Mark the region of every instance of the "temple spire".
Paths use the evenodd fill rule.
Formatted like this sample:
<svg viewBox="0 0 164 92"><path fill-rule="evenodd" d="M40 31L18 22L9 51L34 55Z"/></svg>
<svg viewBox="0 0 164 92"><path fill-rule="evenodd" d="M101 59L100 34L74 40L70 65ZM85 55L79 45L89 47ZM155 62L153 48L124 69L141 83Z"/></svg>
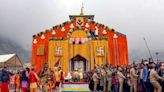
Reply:
<svg viewBox="0 0 164 92"><path fill-rule="evenodd" d="M84 7L82 2L81 12L80 15L84 15L83 11Z"/></svg>

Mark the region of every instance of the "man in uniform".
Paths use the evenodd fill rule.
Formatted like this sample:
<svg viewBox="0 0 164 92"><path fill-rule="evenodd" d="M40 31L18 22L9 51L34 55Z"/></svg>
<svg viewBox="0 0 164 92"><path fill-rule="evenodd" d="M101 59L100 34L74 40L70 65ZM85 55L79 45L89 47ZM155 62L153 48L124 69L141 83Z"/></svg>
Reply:
<svg viewBox="0 0 164 92"><path fill-rule="evenodd" d="M119 67L117 72L119 84L119 92L123 92L123 87L124 79L126 79L126 77L124 76L122 72L123 72L123 69L120 67Z"/></svg>
<svg viewBox="0 0 164 92"><path fill-rule="evenodd" d="M92 77L94 82L94 91L97 91L97 86L99 82L100 78L98 75L99 71L99 69L95 69L95 71Z"/></svg>
<svg viewBox="0 0 164 92"><path fill-rule="evenodd" d="M156 66L154 62L152 62L151 67L152 68L150 72L150 76L149 74L150 78L150 81L154 88L154 92L162 92L162 88L160 84L159 84L157 80L159 79L164 80L164 77L160 77L155 70L155 66Z"/></svg>
<svg viewBox="0 0 164 92"><path fill-rule="evenodd" d="M130 92L133 92L133 88L134 90L134 92L138 92L137 91L137 80L138 76L135 68L138 67L136 65L132 65L132 68L130 70L130 75L131 85Z"/></svg>
<svg viewBox="0 0 164 92"><path fill-rule="evenodd" d="M106 74L107 80L107 91L110 92L111 92L112 80L112 69L111 71L110 66L108 66L107 70L106 68L107 76Z"/></svg>

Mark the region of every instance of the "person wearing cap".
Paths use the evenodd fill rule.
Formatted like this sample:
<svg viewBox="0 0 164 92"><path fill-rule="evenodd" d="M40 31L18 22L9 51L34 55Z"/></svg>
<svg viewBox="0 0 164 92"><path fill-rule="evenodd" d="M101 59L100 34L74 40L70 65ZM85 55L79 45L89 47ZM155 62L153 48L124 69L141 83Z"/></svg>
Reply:
<svg viewBox="0 0 164 92"><path fill-rule="evenodd" d="M101 75L100 80L100 91L102 92L106 92L106 72L104 68L105 67L101 67L100 72L100 77Z"/></svg>
<svg viewBox="0 0 164 92"><path fill-rule="evenodd" d="M99 70L100 69L95 69L94 73L92 77L94 82L94 91L97 91L98 86L97 88L100 78L99 74L98 76Z"/></svg>
<svg viewBox="0 0 164 92"><path fill-rule="evenodd" d="M131 85L130 92L133 92L133 88L134 90L134 92L138 92L137 91L137 80L138 76L136 70L134 69L138 66L134 65L132 65L132 68L130 70L130 77Z"/></svg>
<svg viewBox="0 0 164 92"><path fill-rule="evenodd" d="M118 76L119 86L119 92L123 92L123 86L124 80L127 78L123 75L122 71L123 73L123 69L120 67L118 67L117 76Z"/></svg>
<svg viewBox="0 0 164 92"><path fill-rule="evenodd" d="M108 66L107 70L106 68L106 72L107 74L106 75L107 79L106 77L107 81L107 91L110 92L111 91L112 81L112 69L111 71L110 66Z"/></svg>
<svg viewBox="0 0 164 92"><path fill-rule="evenodd" d="M151 69L150 73L149 77L150 75L150 81L154 88L154 92L162 92L162 88L158 81L157 80L159 79L164 80L164 77L160 77L157 73L155 69L155 65L156 66L154 62L151 64Z"/></svg>

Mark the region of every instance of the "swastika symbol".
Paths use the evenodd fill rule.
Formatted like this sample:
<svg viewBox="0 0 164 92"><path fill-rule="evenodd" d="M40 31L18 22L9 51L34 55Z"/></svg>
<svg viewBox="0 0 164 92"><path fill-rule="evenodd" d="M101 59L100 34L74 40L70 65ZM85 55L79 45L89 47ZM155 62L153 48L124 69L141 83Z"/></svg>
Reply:
<svg viewBox="0 0 164 92"><path fill-rule="evenodd" d="M97 46L96 52L97 50L97 56L104 56L104 46Z"/></svg>
<svg viewBox="0 0 164 92"><path fill-rule="evenodd" d="M62 55L62 46L57 46L56 49L56 55Z"/></svg>

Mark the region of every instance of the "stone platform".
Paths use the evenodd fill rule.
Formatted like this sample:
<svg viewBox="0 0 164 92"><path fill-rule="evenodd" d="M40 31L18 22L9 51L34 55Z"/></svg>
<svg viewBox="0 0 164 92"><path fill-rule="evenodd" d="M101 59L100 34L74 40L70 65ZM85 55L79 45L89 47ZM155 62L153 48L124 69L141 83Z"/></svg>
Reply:
<svg viewBox="0 0 164 92"><path fill-rule="evenodd" d="M62 84L61 91L64 92L90 92L89 87L89 83L87 82L63 82Z"/></svg>

